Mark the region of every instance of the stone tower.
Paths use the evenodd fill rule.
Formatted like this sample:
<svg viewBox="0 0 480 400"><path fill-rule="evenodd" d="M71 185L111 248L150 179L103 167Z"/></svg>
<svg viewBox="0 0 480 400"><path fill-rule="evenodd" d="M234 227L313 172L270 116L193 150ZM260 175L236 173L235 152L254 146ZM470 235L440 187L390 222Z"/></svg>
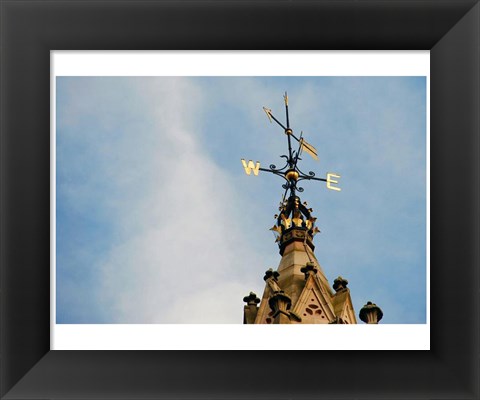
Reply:
<svg viewBox="0 0 480 400"><path fill-rule="evenodd" d="M321 324L357 324L357 322L348 286L348 281L340 276L330 285L314 253L313 236L320 231L315 225L316 218L311 215L312 209L307 208L307 203L301 203L299 196L290 196L280 207L280 213L277 217L277 223L271 228L276 234L280 252L282 258L276 271L270 269L265 272L264 279L266 283L264 292L261 300L253 293L243 299L247 304L244 309L244 324L291 324L298 323Z"/></svg>
<svg viewBox="0 0 480 400"><path fill-rule="evenodd" d="M303 188L298 186L298 182L304 180L324 181L331 190L340 191L337 179L341 176L331 173L327 173L326 179L315 177L315 173L304 174L297 166L302 150L318 160L316 149L301 137L297 138L290 127L288 112L288 98L285 93L286 127L274 117L270 109L263 107L270 121L274 121L283 128L288 140L288 155L283 155L287 162L283 168L277 168L272 164L269 169L261 168L259 162L241 160L247 175L258 175L259 171L269 172L281 177L286 181L282 186L285 190L284 198L279 207L279 214L275 215L276 223L271 229L275 234L280 253L282 257L277 270L269 269L264 273L265 288L261 300L252 292L244 298L244 324L356 324L357 322L348 286L348 281L340 276L330 285L314 253L313 237L320 231L315 225L316 220L306 202L302 203L296 192L303 192ZM364 323L377 324L383 316L381 309L369 301L361 310L359 316ZM298 150L292 150L292 140L296 140L299 144Z"/></svg>

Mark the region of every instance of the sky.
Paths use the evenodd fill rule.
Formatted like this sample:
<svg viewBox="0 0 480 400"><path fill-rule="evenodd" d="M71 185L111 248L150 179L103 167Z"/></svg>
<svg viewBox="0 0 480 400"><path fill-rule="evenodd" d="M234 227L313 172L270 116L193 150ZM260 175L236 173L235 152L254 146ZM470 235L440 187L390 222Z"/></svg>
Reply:
<svg viewBox="0 0 480 400"><path fill-rule="evenodd" d="M283 166L281 155L287 152L287 139L279 125L270 123L262 107L270 108L279 121L284 121L283 92L288 91L291 128L318 149L319 162L304 154L299 166L303 172L314 171L319 178L330 172L338 173L341 192L328 190L323 182L304 182L300 198L311 206L321 233L315 236L315 254L329 282L340 275L348 280L356 314L368 300L382 307L384 324L424 324L426 315L426 77L56 77L56 319L59 324L80 324L243 323L243 297L253 290L260 298L264 289L263 274L269 268L277 268L280 258L271 228L283 192L282 179L267 173L246 176L240 159L259 161L262 167Z"/></svg>

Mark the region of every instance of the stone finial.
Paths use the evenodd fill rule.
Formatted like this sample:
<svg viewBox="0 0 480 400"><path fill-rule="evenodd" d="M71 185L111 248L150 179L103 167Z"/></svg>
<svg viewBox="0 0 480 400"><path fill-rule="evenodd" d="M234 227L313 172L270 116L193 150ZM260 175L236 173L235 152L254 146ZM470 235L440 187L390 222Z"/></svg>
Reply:
<svg viewBox="0 0 480 400"><path fill-rule="evenodd" d="M300 269L302 270L299 270L305 274L305 279L309 279L308 278L310 275L311 274L315 275L318 271L318 270L313 262L307 262L305 266Z"/></svg>
<svg viewBox="0 0 480 400"><path fill-rule="evenodd" d="M243 300L246 304L247 303L244 307L244 314L243 323L246 324L254 324L258 312L258 308L257 304L261 301L260 300L256 295L256 294L252 292L251 291L249 295L244 297Z"/></svg>
<svg viewBox="0 0 480 400"><path fill-rule="evenodd" d="M283 292L277 292L272 295L269 299L269 305L273 313L274 323L290 323L290 315L289 310L291 306L291 298Z"/></svg>
<svg viewBox="0 0 480 400"><path fill-rule="evenodd" d="M368 301L366 305L363 306L359 313L359 316L362 321L368 324L378 324L378 322L382 319L383 315L383 313L381 309L375 304L370 301Z"/></svg>
<svg viewBox="0 0 480 400"><path fill-rule="evenodd" d="M278 284L278 278L281 274L277 271L273 271L273 269L269 268L265 273L264 279L269 287L271 289L272 293L283 292Z"/></svg>
<svg viewBox="0 0 480 400"><path fill-rule="evenodd" d="M252 306L256 306L260 301L260 300L254 292L250 292L250 294L249 295L244 297L243 300L247 305Z"/></svg>
<svg viewBox="0 0 480 400"><path fill-rule="evenodd" d="M340 276L334 280L333 289L337 292L338 292L343 289L346 289L348 284L348 280L345 279Z"/></svg>
<svg viewBox="0 0 480 400"><path fill-rule="evenodd" d="M270 278L273 278L276 282L278 279L279 275L280 275L278 271L275 271L271 268L269 268L265 273L265 275L263 279L266 281Z"/></svg>

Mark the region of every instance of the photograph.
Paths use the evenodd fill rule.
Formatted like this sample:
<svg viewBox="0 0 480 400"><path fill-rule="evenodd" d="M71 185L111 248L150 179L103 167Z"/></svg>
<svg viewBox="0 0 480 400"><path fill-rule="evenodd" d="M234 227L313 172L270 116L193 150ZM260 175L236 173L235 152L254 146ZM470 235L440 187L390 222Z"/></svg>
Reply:
<svg viewBox="0 0 480 400"><path fill-rule="evenodd" d="M55 131L56 324L427 324L427 76L56 76Z"/></svg>

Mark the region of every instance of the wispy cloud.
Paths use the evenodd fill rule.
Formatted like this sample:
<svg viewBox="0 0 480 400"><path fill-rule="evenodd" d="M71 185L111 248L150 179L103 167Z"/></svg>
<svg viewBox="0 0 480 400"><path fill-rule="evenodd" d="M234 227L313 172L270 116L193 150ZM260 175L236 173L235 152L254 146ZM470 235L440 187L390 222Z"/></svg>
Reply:
<svg viewBox="0 0 480 400"><path fill-rule="evenodd" d="M288 89L291 102L291 120L295 129L302 130L319 151L319 164L305 156L304 168L321 174L330 170L341 173L342 194L326 191L323 185L305 184L304 198L314 208L322 234L316 237L317 257L331 280L340 274L348 278L357 310L369 299L382 306L386 322L425 322L425 281L425 203L425 91L423 78L62 78L58 79L57 166L57 320L62 323L211 323L242 323L242 297L252 289L262 295L264 270L277 266L280 258L269 231L281 192L280 182L269 176L245 177L239 158L259 160L265 165L278 162L278 155L285 152L285 135L269 122L260 107L268 106L283 120L283 92Z"/></svg>
<svg viewBox="0 0 480 400"><path fill-rule="evenodd" d="M94 269L97 282L87 282L94 286L97 306L108 308L105 322L168 323L185 322L190 318L207 322L237 322L241 320L241 296L248 288L240 292L239 273L242 264L251 260L252 256L241 257L252 252L244 241L239 226L227 222L237 220L239 216L233 214L242 208L225 173L204 155L196 133L201 122L203 97L196 86L185 79L141 79L132 85L123 85L118 82L85 82L90 88L90 108L77 109L72 105L69 112L83 115L87 120L90 112L95 113L99 101L116 102L117 98L104 98L111 88L118 90L118 84L126 90L119 96L131 96L143 103L141 114L145 121L136 120L141 112L124 115L127 105L105 112L105 119L117 122L111 124L96 120L97 134L70 140L81 142L85 150L80 154L60 135L68 131L67 122L61 123L59 129L60 152L65 151L65 161L60 158L59 166L62 176L74 175L81 159L84 166L79 173L84 179L60 183L58 188L69 209L78 207L84 212L93 204L105 210L115 233L104 250L89 268ZM226 292L238 297L238 303L224 301L216 295ZM78 127L83 121L70 118L71 124ZM188 309L188 313L171 312L180 309Z"/></svg>

